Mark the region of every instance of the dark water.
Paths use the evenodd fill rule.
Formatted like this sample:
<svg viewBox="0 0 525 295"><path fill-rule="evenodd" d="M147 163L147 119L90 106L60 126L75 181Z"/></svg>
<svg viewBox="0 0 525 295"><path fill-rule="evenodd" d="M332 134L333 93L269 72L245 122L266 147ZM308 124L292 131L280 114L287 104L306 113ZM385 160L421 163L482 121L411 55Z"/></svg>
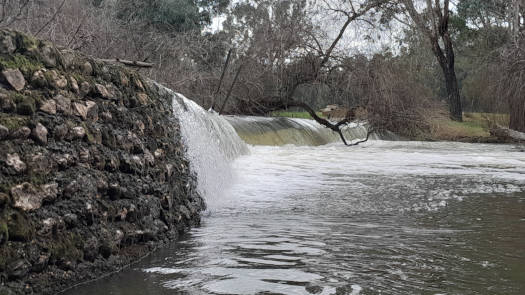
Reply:
<svg viewBox="0 0 525 295"><path fill-rule="evenodd" d="M202 226L193 230L182 240L158 252L124 272L73 290L66 294L392 294L525 294L525 153L511 146L479 145L448 143L400 143L376 141L351 149L337 145L314 147L253 147L250 154L233 162L234 179L231 187L223 195L208 199L212 211L207 212Z"/></svg>

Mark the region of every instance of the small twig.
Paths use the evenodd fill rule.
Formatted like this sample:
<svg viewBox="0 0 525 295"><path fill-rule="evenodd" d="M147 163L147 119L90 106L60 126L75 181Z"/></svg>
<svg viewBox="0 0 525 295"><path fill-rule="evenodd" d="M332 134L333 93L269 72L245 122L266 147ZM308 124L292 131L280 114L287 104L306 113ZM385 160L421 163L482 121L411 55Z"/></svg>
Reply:
<svg viewBox="0 0 525 295"><path fill-rule="evenodd" d="M66 1L67 0L63 0L59 7L58 8L55 12L53 16L39 29L35 35L35 37L39 35L39 33L43 30L52 22L53 22L58 14L62 9Z"/></svg>

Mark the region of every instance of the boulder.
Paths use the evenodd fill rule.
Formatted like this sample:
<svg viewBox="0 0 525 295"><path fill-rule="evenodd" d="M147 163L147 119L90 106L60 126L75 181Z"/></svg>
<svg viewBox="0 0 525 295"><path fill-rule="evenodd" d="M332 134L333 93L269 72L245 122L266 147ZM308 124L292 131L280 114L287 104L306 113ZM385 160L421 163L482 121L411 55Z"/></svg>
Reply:
<svg viewBox="0 0 525 295"><path fill-rule="evenodd" d="M62 95L58 95L53 99L56 101L56 105L57 111L61 112L67 115L68 115L72 114L71 105L71 101L69 98L65 97Z"/></svg>
<svg viewBox="0 0 525 295"><path fill-rule="evenodd" d="M31 133L31 129L26 126L23 126L14 131L11 136L15 139L24 139L28 138Z"/></svg>
<svg viewBox="0 0 525 295"><path fill-rule="evenodd" d="M50 70L52 71L48 71L50 82L55 88L59 89L63 89L67 87L68 83L67 79L62 75L61 75L57 72L54 70Z"/></svg>
<svg viewBox="0 0 525 295"><path fill-rule="evenodd" d="M16 186L12 187L10 192L14 203L14 207L20 209L24 211L30 211L35 210L41 207L44 196L41 191L37 190L32 184L26 182Z"/></svg>
<svg viewBox="0 0 525 295"><path fill-rule="evenodd" d="M104 98L109 99L113 98L113 96L108 90L105 86L97 83L96 85L95 83L95 87L97 94Z"/></svg>
<svg viewBox="0 0 525 295"><path fill-rule="evenodd" d="M7 154L6 163L9 167L11 167L18 173L25 171L27 167L27 165L22 161L17 153L13 153L15 154Z"/></svg>
<svg viewBox="0 0 525 295"><path fill-rule="evenodd" d="M7 69L1 72L5 80L8 82L11 87L17 91L20 91L24 89L26 83L25 79L23 75L20 71L19 69Z"/></svg>
<svg viewBox="0 0 525 295"><path fill-rule="evenodd" d="M81 69L82 73L89 76L93 74L93 68L90 62L87 61L81 65Z"/></svg>
<svg viewBox="0 0 525 295"><path fill-rule="evenodd" d="M57 198L58 190L58 184L53 182L53 183L46 184L38 188L30 183L25 182L19 185L12 187L10 192L14 203L14 207L19 209L23 211L32 211L40 208L44 200L48 201L52 201Z"/></svg>
<svg viewBox="0 0 525 295"><path fill-rule="evenodd" d="M57 105L55 100L51 99L43 103L40 109L42 111L52 115L55 115L57 111Z"/></svg>
<svg viewBox="0 0 525 295"><path fill-rule="evenodd" d="M32 130L31 134L33 139L38 143L42 145L48 144L47 143L47 138L48 132L47 128L40 123L37 123L36 127Z"/></svg>

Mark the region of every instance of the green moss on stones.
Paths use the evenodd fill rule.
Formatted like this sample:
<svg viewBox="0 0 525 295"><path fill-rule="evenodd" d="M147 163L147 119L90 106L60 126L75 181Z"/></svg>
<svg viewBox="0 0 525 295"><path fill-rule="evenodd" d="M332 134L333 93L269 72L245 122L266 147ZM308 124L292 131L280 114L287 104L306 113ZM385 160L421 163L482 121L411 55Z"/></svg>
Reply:
<svg viewBox="0 0 525 295"><path fill-rule="evenodd" d="M28 220L24 214L16 211L13 211L8 214L7 223L9 235L10 240L17 241L31 241L34 235L34 227L30 220Z"/></svg>
<svg viewBox="0 0 525 295"><path fill-rule="evenodd" d="M59 261L74 261L78 260L82 258L82 251L78 248L81 248L83 242L80 236L74 233L70 233L59 239L55 240L49 247L52 260Z"/></svg>
<svg viewBox="0 0 525 295"><path fill-rule="evenodd" d="M13 69L17 68L21 70L26 76L30 75L43 67L43 64L36 60L35 59L31 59L23 55L19 54L5 56L4 55L0 56L0 67L2 70L7 69Z"/></svg>
<svg viewBox="0 0 525 295"><path fill-rule="evenodd" d="M10 114L0 113L0 125L6 126L9 130L13 131L19 128L27 125L29 121L29 117L14 114Z"/></svg>
<svg viewBox="0 0 525 295"><path fill-rule="evenodd" d="M18 50L24 52L29 51L33 51L37 49L39 47L40 43L36 38L23 34L16 34L16 43Z"/></svg>

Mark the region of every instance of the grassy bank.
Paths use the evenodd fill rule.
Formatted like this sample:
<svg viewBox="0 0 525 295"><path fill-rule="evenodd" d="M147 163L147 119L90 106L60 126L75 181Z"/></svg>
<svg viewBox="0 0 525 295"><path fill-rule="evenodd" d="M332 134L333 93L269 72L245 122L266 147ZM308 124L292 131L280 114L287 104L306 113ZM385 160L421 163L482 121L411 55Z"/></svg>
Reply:
<svg viewBox="0 0 525 295"><path fill-rule="evenodd" d="M470 141L475 142L489 142L498 141L492 137L489 131L491 127L495 125L508 126L509 118L508 114L478 113L464 113L463 118L463 122L459 122L453 121L447 118L436 120L432 122L431 134L429 139L434 140Z"/></svg>

